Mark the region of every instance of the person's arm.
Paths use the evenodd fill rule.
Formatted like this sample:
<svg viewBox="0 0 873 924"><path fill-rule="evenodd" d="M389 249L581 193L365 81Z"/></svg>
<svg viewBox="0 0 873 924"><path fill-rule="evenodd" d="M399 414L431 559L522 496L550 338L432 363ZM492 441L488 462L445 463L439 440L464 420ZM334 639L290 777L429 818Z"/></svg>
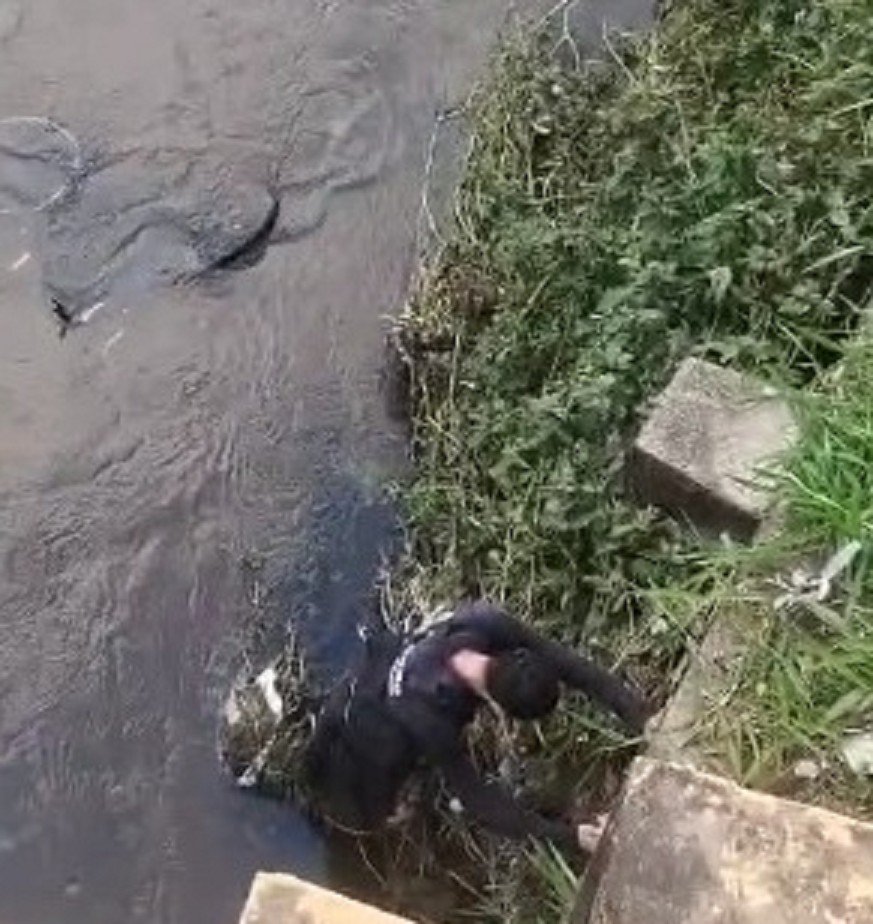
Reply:
<svg viewBox="0 0 873 924"><path fill-rule="evenodd" d="M614 673L601 667L592 661L549 639L538 639L537 650L552 665L563 683L582 692L618 716L636 735L642 735L650 711L647 702L641 694L623 681Z"/></svg>
<svg viewBox="0 0 873 924"><path fill-rule="evenodd" d="M488 652L495 654L511 649L524 647L536 652L550 664L561 681L567 685L582 692L617 715L637 734L642 734L649 710L645 699L616 675L566 647L542 636L495 605L485 602L477 602L459 608L453 620L460 639L469 636L478 636L485 639Z"/></svg>
<svg viewBox="0 0 873 924"><path fill-rule="evenodd" d="M571 825L547 819L522 807L502 785L484 780L480 777L465 750L461 725L422 698L407 696L393 701L394 712L414 737L421 755L429 765L442 773L447 784L471 816L493 832L511 838L522 839L531 836L550 840L562 847L579 846Z"/></svg>
<svg viewBox="0 0 873 924"><path fill-rule="evenodd" d="M579 841L575 829L571 824L558 820L549 819L520 805L502 784L482 779L468 756L463 751L457 751L451 758L443 762L439 767L449 788L457 797L466 811L484 827L496 834L513 839L525 839L531 837L550 841L560 848L567 850L579 850Z"/></svg>

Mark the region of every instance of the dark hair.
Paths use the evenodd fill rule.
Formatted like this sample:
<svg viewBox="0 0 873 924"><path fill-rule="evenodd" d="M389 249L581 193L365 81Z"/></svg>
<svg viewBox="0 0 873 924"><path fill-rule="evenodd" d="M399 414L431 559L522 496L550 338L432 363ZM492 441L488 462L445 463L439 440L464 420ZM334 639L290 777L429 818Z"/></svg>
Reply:
<svg viewBox="0 0 873 924"><path fill-rule="evenodd" d="M558 680L546 662L527 648L518 648L494 657L488 670L487 679L487 690L491 697L512 717L523 720L532 720L542 718L551 712L557 704L560 692Z"/></svg>

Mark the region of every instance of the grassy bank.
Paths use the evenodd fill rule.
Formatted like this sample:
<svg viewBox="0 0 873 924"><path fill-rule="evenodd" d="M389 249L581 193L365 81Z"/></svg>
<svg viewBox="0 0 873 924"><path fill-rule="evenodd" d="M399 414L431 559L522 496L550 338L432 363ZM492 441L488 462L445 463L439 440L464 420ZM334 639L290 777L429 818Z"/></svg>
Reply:
<svg viewBox="0 0 873 924"><path fill-rule="evenodd" d="M873 342L866 336L849 347L843 360L817 381L798 408L803 434L796 450L786 461L778 484L789 518L783 533L761 547L742 554L730 575L730 593L712 601L714 612L736 610L750 641L744 657L735 665L729 683L731 693L724 703L701 717L699 740L709 753L715 767L746 784L820 804L873 821L873 778L852 773L841 753L845 739L851 732L873 728L873 415ZM849 548L855 541L861 544L848 572L827 591L807 579L821 574L827 552Z"/></svg>
<svg viewBox="0 0 873 924"><path fill-rule="evenodd" d="M679 0L647 39L609 43L606 66L586 67L571 39L552 30L508 46L469 108L474 141L456 208L456 230L427 273L398 329L411 375L416 475L406 494L413 544L403 588L420 602L434 605L467 593L497 598L545 629L593 648L661 695L686 644L720 606L758 611L756 642L738 677L729 716L743 719L739 732L715 715L704 730L715 759L745 780L770 786L808 751L821 756L822 771L806 795L865 808L870 791L834 769L839 735L869 717L872 662L867 544L853 566L851 587L823 610L793 621L775 613L761 583L798 555L830 550L847 540L871 540L870 350L858 347L842 360L870 305L873 262L873 5L867 0ZM624 496L623 457L651 397L665 384L681 357L700 355L816 396L802 406L803 442L779 484L789 510L785 535L752 555L740 550L700 550L654 512L636 510ZM614 757L628 751L621 737L584 712L568 710L524 745L537 782L554 783L556 762L586 767L607 791ZM537 920L517 891L529 868L512 856L492 895L504 920ZM558 888L566 879L553 861L539 857Z"/></svg>

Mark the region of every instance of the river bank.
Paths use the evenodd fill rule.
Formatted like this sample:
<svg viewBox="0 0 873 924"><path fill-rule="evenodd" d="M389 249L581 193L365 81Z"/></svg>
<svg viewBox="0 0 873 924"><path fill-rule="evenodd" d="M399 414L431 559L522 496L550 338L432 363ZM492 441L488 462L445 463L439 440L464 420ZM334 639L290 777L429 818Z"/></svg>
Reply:
<svg viewBox="0 0 873 924"><path fill-rule="evenodd" d="M456 205L456 228L425 273L419 290L397 327L410 378L416 470L404 493L412 539L396 597L427 611L463 595L491 596L550 633L594 651L664 701L685 649L699 639L715 613L741 609L756 625L729 699L701 723L700 735L715 766L746 783L868 816L873 808L869 779L849 768L840 751L846 736L870 723L873 680L870 477L873 439L864 319L870 307L873 210L870 156L873 49L868 37L869 3L688 0L671 5L650 37L607 40L605 63L588 65L561 15L539 35L510 42L471 103L472 147ZM637 509L626 493L623 459L651 400L688 354L752 373L786 394L796 406L802 434L796 451L769 480L786 509L783 531L752 550L699 543L655 511ZM583 813L610 799L633 744L575 704L533 735L518 735L513 748L529 767L528 784L542 805L575 803ZM559 920L575 873L556 857L478 846L494 870L482 912L505 921ZM854 542L861 543L848 575L822 609L788 620L761 590L803 561L816 560ZM508 752L505 742L482 755L495 771ZM819 768L809 777L794 772L803 763Z"/></svg>
<svg viewBox="0 0 873 924"><path fill-rule="evenodd" d="M386 0L382 2L175 0L0 0L0 763L0 918L20 924L235 921L256 869L286 869L334 885L368 873L356 849L344 850L293 806L240 792L217 762L216 716L244 656L283 638L288 622L308 621L319 657L339 665L355 641L354 624L396 530L396 517L375 485L398 475L405 463L405 433L385 412L380 383L385 316L401 308L416 261L421 174L434 114L464 100L513 4L510 0ZM228 222L251 232L249 204L279 202L267 250L201 277L213 230ZM58 126L54 144L20 129L30 124ZM74 156L64 155L66 132L76 140ZM70 318L59 338L59 311Z"/></svg>

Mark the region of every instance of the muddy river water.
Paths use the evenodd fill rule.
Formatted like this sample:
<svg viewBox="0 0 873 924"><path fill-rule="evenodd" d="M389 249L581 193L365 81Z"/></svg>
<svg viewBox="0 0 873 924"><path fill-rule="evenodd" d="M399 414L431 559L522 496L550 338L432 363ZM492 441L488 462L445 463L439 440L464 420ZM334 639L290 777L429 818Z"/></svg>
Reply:
<svg viewBox="0 0 873 924"><path fill-rule="evenodd" d="M511 8L506 0L0 0L0 923L234 922L255 869L288 869L323 881L334 876L330 845L295 810L235 790L216 764L216 713L244 652L292 620L309 620L318 649L341 661L354 619L396 526L378 487L404 464L404 432L386 413L380 381L384 317L399 308L417 261L421 185L435 114L462 100ZM642 5L617 4L622 19Z"/></svg>

